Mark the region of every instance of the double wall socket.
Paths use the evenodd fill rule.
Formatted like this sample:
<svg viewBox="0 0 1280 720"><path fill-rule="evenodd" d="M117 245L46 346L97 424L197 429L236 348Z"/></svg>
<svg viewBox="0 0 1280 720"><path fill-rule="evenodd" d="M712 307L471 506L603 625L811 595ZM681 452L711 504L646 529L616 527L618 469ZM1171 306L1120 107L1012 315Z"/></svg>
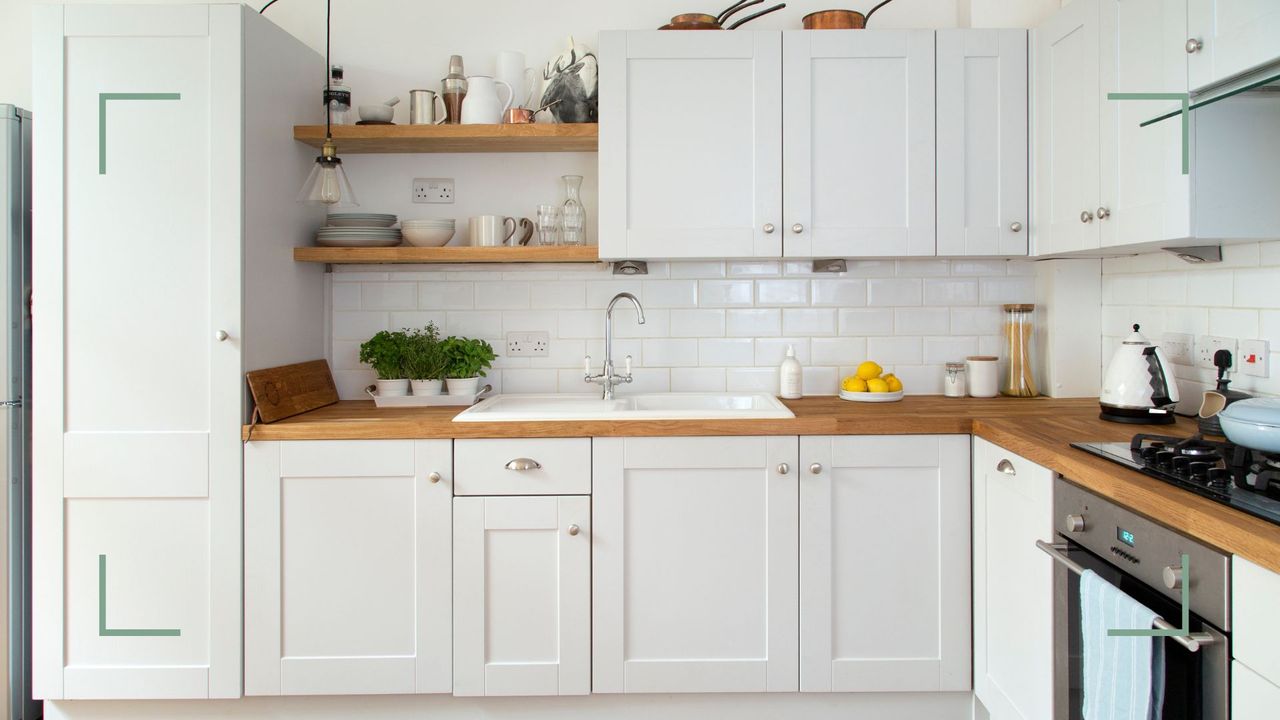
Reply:
<svg viewBox="0 0 1280 720"><path fill-rule="evenodd" d="M1187 366L1193 365L1194 338L1191 334L1179 333L1166 333L1161 337L1160 346L1170 363Z"/></svg>
<svg viewBox="0 0 1280 720"><path fill-rule="evenodd" d="M417 203L454 203L454 180L450 178L414 178L412 189L412 202Z"/></svg>
<svg viewBox="0 0 1280 720"><path fill-rule="evenodd" d="M527 331L525 332L510 332L506 333L506 357L530 357L547 356L549 352L549 333L544 331Z"/></svg>
<svg viewBox="0 0 1280 720"><path fill-rule="evenodd" d="M1231 352L1233 360L1233 369L1237 369L1239 364L1235 339L1223 337L1205 335L1196 338L1196 347L1195 366L1207 369L1216 369L1213 360L1215 352L1225 349Z"/></svg>

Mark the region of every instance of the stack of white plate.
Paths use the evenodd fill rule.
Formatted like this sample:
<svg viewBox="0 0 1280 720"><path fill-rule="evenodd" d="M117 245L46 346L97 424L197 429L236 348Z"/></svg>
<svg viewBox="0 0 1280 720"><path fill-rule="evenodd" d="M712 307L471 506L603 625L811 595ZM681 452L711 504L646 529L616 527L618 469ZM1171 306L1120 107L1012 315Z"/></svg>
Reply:
<svg viewBox="0 0 1280 720"><path fill-rule="evenodd" d="M327 227L389 228L397 222L397 216L393 214L375 213L332 213L327 216Z"/></svg>
<svg viewBox="0 0 1280 720"><path fill-rule="evenodd" d="M420 247L440 247L446 245L453 237L455 233L455 219L422 219L420 220L403 220L401 224L403 231L403 237L408 244Z"/></svg>
<svg viewBox="0 0 1280 720"><path fill-rule="evenodd" d="M325 247L391 247L400 245L402 240L401 232L398 228L378 227L328 227L318 230L316 236L316 244Z"/></svg>

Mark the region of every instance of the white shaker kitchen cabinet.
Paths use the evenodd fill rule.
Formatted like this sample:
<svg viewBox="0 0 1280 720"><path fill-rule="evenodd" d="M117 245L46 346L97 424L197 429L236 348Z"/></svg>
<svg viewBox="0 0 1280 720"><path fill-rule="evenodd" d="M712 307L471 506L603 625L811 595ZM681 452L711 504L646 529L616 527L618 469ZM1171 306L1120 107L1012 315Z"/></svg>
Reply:
<svg viewBox="0 0 1280 720"><path fill-rule="evenodd" d="M1232 557L1232 651L1234 659L1244 663L1272 684L1280 685L1280 623L1275 614L1276 601L1280 596L1280 575L1238 556Z"/></svg>
<svg viewBox="0 0 1280 720"><path fill-rule="evenodd" d="M1099 28L1100 60L1100 190L1094 214L1102 248L1185 237L1192 234L1189 175L1182 173L1182 122L1176 118L1142 128L1141 123L1181 104L1176 100L1108 99L1108 93L1187 93L1187 54L1184 49L1186 26L1186 0L1100 0Z"/></svg>
<svg viewBox="0 0 1280 720"><path fill-rule="evenodd" d="M783 255L798 257L858 257L935 255L935 159L934 30L877 30L856 32L788 31L783 34L784 151L783 206L785 213Z"/></svg>
<svg viewBox="0 0 1280 720"><path fill-rule="evenodd" d="M1186 0L1187 24L1185 51L1189 56L1189 79L1191 88L1197 90L1216 84L1280 58L1280 4L1272 0Z"/></svg>
<svg viewBox="0 0 1280 720"><path fill-rule="evenodd" d="M973 584L974 692L993 720L1036 720L1053 717L1053 561L1035 546L1036 540L1053 541L1052 494L1053 472L980 438L973 439Z"/></svg>
<svg viewBox="0 0 1280 720"><path fill-rule="evenodd" d="M453 694L463 696L540 695L585 695L591 691L591 547L590 498L586 496L460 497L454 500Z"/></svg>
<svg viewBox="0 0 1280 720"><path fill-rule="evenodd" d="M1280 705L1280 687L1264 678L1240 661L1233 661L1231 665L1231 720L1275 720L1277 709Z"/></svg>
<svg viewBox="0 0 1280 720"><path fill-rule="evenodd" d="M247 442L245 449L245 695L298 695L448 693L451 689L451 553L452 453L450 440L317 441Z"/></svg>
<svg viewBox="0 0 1280 720"><path fill-rule="evenodd" d="M1099 204L1099 0L1074 0L1036 29L1035 120L1034 164L1036 168L1035 213L1032 225L1034 252L1038 255L1093 249L1100 245L1099 231L1095 216Z"/></svg>
<svg viewBox="0 0 1280 720"><path fill-rule="evenodd" d="M596 438L593 444L593 655L593 693L743 692L796 691L798 670L797 569L797 442L795 437Z"/></svg>
<svg viewBox="0 0 1280 720"><path fill-rule="evenodd" d="M1016 256L1028 254L1028 79L1027 30L1017 29L994 30L947 29L937 31L937 105L936 112L937 158L937 254L947 256L982 255Z"/></svg>
<svg viewBox="0 0 1280 720"><path fill-rule="evenodd" d="M970 689L969 435L909 435L905 436L813 436L800 439L800 690L813 692L963 691Z"/></svg>
<svg viewBox="0 0 1280 720"><path fill-rule="evenodd" d="M33 680L35 697L45 699L238 697L241 692L241 424L248 419L244 371L324 356L322 272L291 261L288 248L302 243L322 214L293 202L312 155L289 137L288 127L317 117L316 83L324 67L319 55L248 8L235 5L67 5L33 9L34 93L34 284L33 567Z"/></svg>
<svg viewBox="0 0 1280 720"><path fill-rule="evenodd" d="M779 257L782 246L782 88L781 35L776 32L686 32L622 31L600 33L600 254L601 258Z"/></svg>

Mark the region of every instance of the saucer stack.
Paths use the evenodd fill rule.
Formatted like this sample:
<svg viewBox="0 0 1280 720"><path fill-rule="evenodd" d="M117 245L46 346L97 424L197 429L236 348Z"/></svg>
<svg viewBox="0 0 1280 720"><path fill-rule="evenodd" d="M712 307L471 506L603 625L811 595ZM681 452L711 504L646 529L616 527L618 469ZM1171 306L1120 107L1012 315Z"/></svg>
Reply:
<svg viewBox="0 0 1280 720"><path fill-rule="evenodd" d="M327 225L316 233L316 244L320 246L333 247L392 247L402 244L401 230L393 227L398 218L393 214L369 213L332 213L327 216Z"/></svg>

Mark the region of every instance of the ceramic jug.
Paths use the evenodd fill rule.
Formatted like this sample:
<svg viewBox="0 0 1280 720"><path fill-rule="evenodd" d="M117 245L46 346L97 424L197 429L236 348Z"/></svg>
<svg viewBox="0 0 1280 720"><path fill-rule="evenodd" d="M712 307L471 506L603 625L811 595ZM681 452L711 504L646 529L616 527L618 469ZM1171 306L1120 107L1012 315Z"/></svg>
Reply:
<svg viewBox="0 0 1280 720"><path fill-rule="evenodd" d="M468 76L468 92L463 102L461 120L463 124L499 124L504 113L511 105L513 94L511 86L505 82L486 76ZM506 94L506 102L500 102L498 94L498 86L505 88Z"/></svg>

